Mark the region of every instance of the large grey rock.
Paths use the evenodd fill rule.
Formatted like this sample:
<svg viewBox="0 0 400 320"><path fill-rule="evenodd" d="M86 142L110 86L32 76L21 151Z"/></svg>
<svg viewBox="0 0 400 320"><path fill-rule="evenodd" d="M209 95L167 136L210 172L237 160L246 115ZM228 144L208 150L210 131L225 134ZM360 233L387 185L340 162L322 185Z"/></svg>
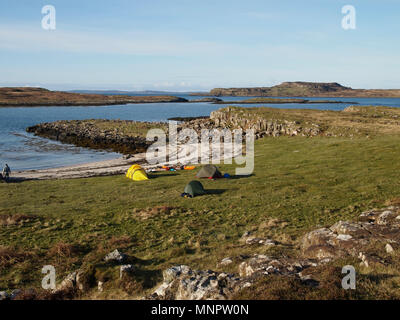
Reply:
<svg viewBox="0 0 400 320"><path fill-rule="evenodd" d="M192 271L188 266L184 265L179 265L181 266L174 266L168 269L163 272L163 276L164 282L169 283L173 281L182 275L190 275Z"/></svg>
<svg viewBox="0 0 400 320"><path fill-rule="evenodd" d="M126 255L118 251L120 250L116 249L114 251L106 255L104 259L107 262L114 262L121 263L126 259Z"/></svg>
<svg viewBox="0 0 400 320"><path fill-rule="evenodd" d="M55 292L72 290L75 288L76 284L76 279L77 273L76 271L67 275L67 276L57 287L55 291Z"/></svg>
<svg viewBox="0 0 400 320"><path fill-rule="evenodd" d="M132 264L129 264L125 265L121 265L120 268L120 278L122 278L124 274L130 273L130 272L134 271L135 268L134 267Z"/></svg>
<svg viewBox="0 0 400 320"><path fill-rule="evenodd" d="M389 210L386 210L380 214L376 220L376 223L379 225L387 225L389 223L390 219L396 215L398 215L394 212Z"/></svg>

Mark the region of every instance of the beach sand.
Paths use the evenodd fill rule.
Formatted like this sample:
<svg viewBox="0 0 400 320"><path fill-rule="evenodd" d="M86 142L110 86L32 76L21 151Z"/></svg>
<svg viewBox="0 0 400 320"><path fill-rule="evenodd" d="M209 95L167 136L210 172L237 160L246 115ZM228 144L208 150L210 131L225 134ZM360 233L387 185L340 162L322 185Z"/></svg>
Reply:
<svg viewBox="0 0 400 320"><path fill-rule="evenodd" d="M36 170L14 171L11 173L10 180L12 182L27 180L40 180L61 179L82 178L100 176L106 176L123 174L128 170L131 165L138 163L147 168L145 164L145 153L137 154L128 159L120 158L109 160L93 162L76 165L54 168Z"/></svg>
<svg viewBox="0 0 400 320"><path fill-rule="evenodd" d="M146 159L146 153L138 153L127 159L122 157L116 159L93 162L76 165L54 168L36 170L12 171L10 178L10 182L17 182L27 180L40 180L63 179L84 178L100 176L108 176L112 175L125 174L129 167L135 164L139 164L146 170L150 170L158 168L162 165L168 165L168 163L161 163L154 165L149 164ZM241 150L234 150L232 145L228 145L227 149L223 149L222 143L220 149L220 153L215 156L213 160L223 161L239 154L241 154ZM177 153L181 155L186 145L178 145L178 149L170 149L168 154L172 156L177 156ZM178 165L198 163L190 161L190 159L186 159L185 161L176 163ZM209 153L215 152L217 146L210 146ZM200 159L205 159L202 152L206 152L206 149L199 153ZM211 162L207 161L202 164L207 164ZM190 149L194 147L189 145Z"/></svg>

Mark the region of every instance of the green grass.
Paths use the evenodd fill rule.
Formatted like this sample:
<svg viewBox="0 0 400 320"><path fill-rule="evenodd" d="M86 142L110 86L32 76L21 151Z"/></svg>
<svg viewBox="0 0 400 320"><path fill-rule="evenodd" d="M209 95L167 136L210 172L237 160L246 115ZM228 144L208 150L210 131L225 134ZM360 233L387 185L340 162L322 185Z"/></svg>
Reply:
<svg viewBox="0 0 400 320"><path fill-rule="evenodd" d="M121 120L102 120L96 119L94 120L80 120L74 122L84 125L91 125L96 127L102 131L116 131L120 134L126 136L146 136L147 132L152 129L161 129L165 130L168 125L161 123L157 122L153 123L147 122L127 121ZM72 123L75 121L65 121L65 123Z"/></svg>
<svg viewBox="0 0 400 320"><path fill-rule="evenodd" d="M398 196L400 188L400 137L387 135L373 138L335 138L317 137L313 138L293 137L266 138L256 141L255 168L253 176L237 179L201 180L205 188L220 191L192 199L180 198L186 183L194 179L195 171L185 171L154 173L154 179L136 183L121 176L116 176L67 180L33 181L11 184L1 183L0 215L11 215L20 214L34 217L19 223L0 226L0 246L12 248L17 253L26 253L26 257L17 256L0 265L0 289L18 287L40 287L41 269L44 264L56 264L63 275L86 263L97 263L102 255L118 247L123 251L142 260L142 267L156 281L160 279L159 271L174 264L188 264L194 268L207 268L216 269L216 263L226 256L274 250L278 253L282 250L291 250L301 236L315 227L329 225L341 219L355 219L362 210L381 205L387 200ZM238 241L245 230L253 230L256 234L276 239L286 246L269 249L242 246ZM159 206L175 207L170 214L162 211L147 219L140 218L141 210ZM61 242L77 246L81 249L68 254L50 253L49 249ZM234 165L220 165L221 170L234 176ZM268 222L278 220L273 227L268 227Z"/></svg>

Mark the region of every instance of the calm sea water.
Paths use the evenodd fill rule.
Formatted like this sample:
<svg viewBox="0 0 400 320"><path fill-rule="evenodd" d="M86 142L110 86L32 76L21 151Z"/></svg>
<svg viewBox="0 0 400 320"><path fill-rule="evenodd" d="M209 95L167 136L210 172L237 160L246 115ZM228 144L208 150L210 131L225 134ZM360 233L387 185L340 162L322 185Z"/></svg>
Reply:
<svg viewBox="0 0 400 320"><path fill-rule="evenodd" d="M12 169L17 170L40 169L111 159L118 157L118 154L107 151L96 151L77 147L33 136L25 131L26 128L35 124L60 120L105 119L116 119L146 121L165 121L169 118L174 117L205 116L209 115L211 111L224 107L223 105L216 105L209 103L157 103L155 104L140 104L105 106L87 107L42 107L0 108L0 166L7 162ZM307 108L325 110L341 110L355 102L361 105L380 105L400 107L400 98L309 98L309 100L337 100L349 102L344 104L292 104L270 105L277 108ZM249 98L244 97L223 97L227 101L238 101ZM189 99L202 98L182 95L181 96ZM254 107L262 105L240 105L246 107Z"/></svg>

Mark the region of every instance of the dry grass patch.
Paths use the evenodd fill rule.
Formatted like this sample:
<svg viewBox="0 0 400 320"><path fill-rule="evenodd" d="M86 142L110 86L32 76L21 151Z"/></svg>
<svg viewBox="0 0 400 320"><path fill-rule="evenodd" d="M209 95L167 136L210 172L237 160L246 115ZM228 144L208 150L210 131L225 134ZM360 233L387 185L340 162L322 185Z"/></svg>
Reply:
<svg viewBox="0 0 400 320"><path fill-rule="evenodd" d="M123 248L128 248L132 245L133 239L129 236L125 235L120 237L112 236L110 240L109 238L107 245L108 244L109 247L113 247L122 249Z"/></svg>
<svg viewBox="0 0 400 320"><path fill-rule="evenodd" d="M288 224L288 223L279 219L275 218L272 218L265 221L261 222L259 226L258 225L258 230L262 231L276 228L283 228L287 226Z"/></svg>
<svg viewBox="0 0 400 320"><path fill-rule="evenodd" d="M55 256L59 258L67 258L72 257L72 256L77 254L80 250L80 249L77 245L65 243L66 242L58 242L51 247L49 251L49 255L51 256Z"/></svg>
<svg viewBox="0 0 400 320"><path fill-rule="evenodd" d="M82 246L78 244L72 244L61 241L54 244L48 251L46 256L51 262L56 264L59 269L68 271L71 266L76 264L80 260L81 256L85 255L87 250Z"/></svg>
<svg viewBox="0 0 400 320"><path fill-rule="evenodd" d="M22 225L26 223L30 222L36 219L38 217L32 216L30 216L22 214L3 214L1 215L0 216L0 226L1 226Z"/></svg>
<svg viewBox="0 0 400 320"><path fill-rule="evenodd" d="M141 220L147 220L147 219L162 215L165 216L172 216L177 213L183 212L181 208L166 206L158 206L154 207L151 207L143 209L136 209L136 207L133 211L134 215L140 219Z"/></svg>
<svg viewBox="0 0 400 320"><path fill-rule="evenodd" d="M383 204L386 206L400 206L400 197L397 197L393 198L389 200L388 200Z"/></svg>
<svg viewBox="0 0 400 320"><path fill-rule="evenodd" d="M21 252L17 249L15 247L7 246L0 246L0 269L6 268L10 266L23 261L28 257L29 257L29 254Z"/></svg>

